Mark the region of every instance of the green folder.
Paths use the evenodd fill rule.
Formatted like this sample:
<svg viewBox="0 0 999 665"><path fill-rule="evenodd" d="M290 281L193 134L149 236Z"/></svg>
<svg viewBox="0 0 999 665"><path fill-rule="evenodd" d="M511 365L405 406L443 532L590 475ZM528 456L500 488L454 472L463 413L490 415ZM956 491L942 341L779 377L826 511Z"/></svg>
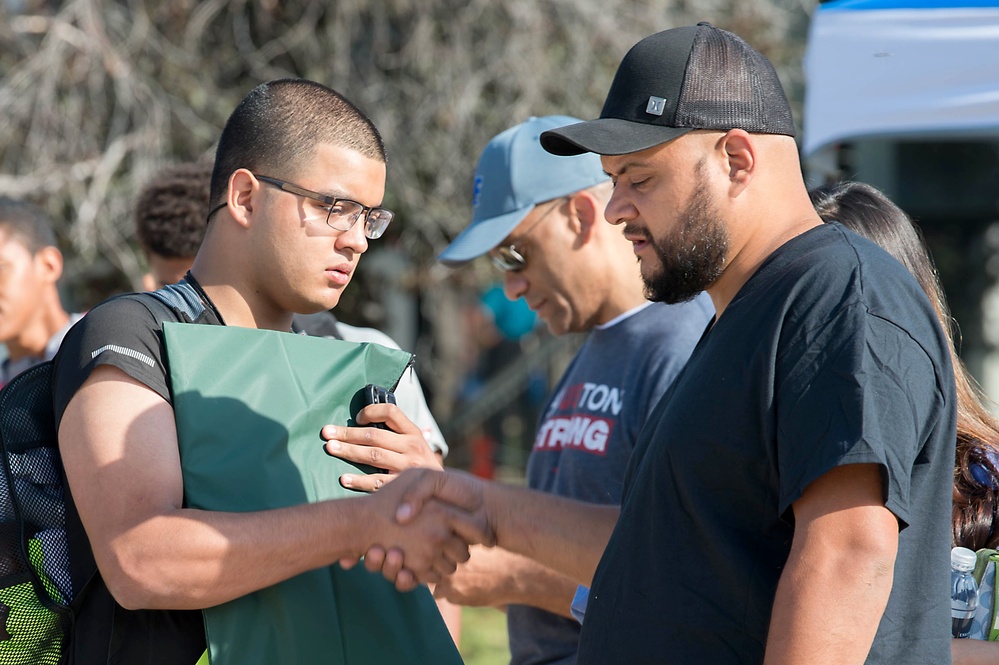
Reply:
<svg viewBox="0 0 999 665"><path fill-rule="evenodd" d="M342 473L370 471L326 454L319 433L324 424L352 424L360 403L360 390L367 382L393 388L412 359L411 354L377 345L234 327L165 323L164 327L187 507L225 511L256 511L350 496L337 480ZM403 595L378 574L370 574L361 565L346 571L335 565L306 573L203 612L211 665L281 665L458 664L462 662L430 593L425 587Z"/></svg>

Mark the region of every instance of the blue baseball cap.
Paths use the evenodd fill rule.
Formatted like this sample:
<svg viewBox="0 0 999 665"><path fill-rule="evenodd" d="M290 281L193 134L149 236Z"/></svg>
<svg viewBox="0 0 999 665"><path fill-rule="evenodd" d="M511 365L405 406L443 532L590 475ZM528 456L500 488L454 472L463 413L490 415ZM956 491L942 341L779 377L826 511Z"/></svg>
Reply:
<svg viewBox="0 0 999 665"><path fill-rule="evenodd" d="M599 156L591 153L568 157L553 156L540 145L541 132L581 122L570 116L546 116L531 118L498 134L485 147L476 168L472 201L473 213L472 221L444 250L437 258L444 264L456 267L485 254L500 244L537 204L571 194L608 180L608 176L603 172Z"/></svg>

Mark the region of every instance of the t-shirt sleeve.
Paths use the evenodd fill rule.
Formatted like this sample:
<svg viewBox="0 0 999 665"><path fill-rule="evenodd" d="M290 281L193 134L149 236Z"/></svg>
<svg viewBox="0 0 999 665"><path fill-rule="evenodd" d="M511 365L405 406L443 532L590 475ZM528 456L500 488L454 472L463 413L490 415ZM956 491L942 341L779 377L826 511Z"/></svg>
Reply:
<svg viewBox="0 0 999 665"><path fill-rule="evenodd" d="M800 340L785 350L777 361L777 457L780 479L779 510L784 516L809 484L833 468L846 464L877 463L883 472L885 505L905 524L911 522L910 482L922 447L945 407L932 361L919 344L895 324L870 314L860 304L845 308L836 318L804 334Z"/></svg>
<svg viewBox="0 0 999 665"><path fill-rule="evenodd" d="M399 406L403 411L421 430L430 447L446 457L448 453L448 448L442 433L427 404L422 386L412 365L403 374L394 392ZM402 349L393 339L386 334L375 329L351 326L341 322L337 324L344 340L355 342L371 342L395 349Z"/></svg>
<svg viewBox="0 0 999 665"><path fill-rule="evenodd" d="M170 401L168 378L162 343L162 316L155 315L151 309L158 304L131 297L118 297L102 303L86 314L68 333L54 361L54 405L58 424L68 403L93 371L102 364L116 367Z"/></svg>
<svg viewBox="0 0 999 665"><path fill-rule="evenodd" d="M403 375L395 391L398 405L403 411L421 430L429 446L435 451L440 452L442 456L446 457L448 453L448 448L441 431L428 406L420 383L414 369L410 366Z"/></svg>

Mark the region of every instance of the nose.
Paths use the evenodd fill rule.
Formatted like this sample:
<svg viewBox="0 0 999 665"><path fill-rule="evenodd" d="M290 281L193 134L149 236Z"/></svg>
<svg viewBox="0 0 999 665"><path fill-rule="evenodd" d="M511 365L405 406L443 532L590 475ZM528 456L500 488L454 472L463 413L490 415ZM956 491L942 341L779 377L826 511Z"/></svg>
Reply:
<svg viewBox="0 0 999 665"><path fill-rule="evenodd" d="M529 283L524 274L524 271L504 271L504 294L509 300L514 301L524 296L528 289Z"/></svg>
<svg viewBox="0 0 999 665"><path fill-rule="evenodd" d="M605 208L604 214L606 219L610 224L615 225L623 223L635 218L638 213L634 206L627 202L624 194L620 188L615 188L612 192L611 196Z"/></svg>
<svg viewBox="0 0 999 665"><path fill-rule="evenodd" d="M359 254L364 253L368 247L368 240L364 233L365 223L363 218L356 221L348 230L341 233L337 240L337 246L343 248L348 248Z"/></svg>

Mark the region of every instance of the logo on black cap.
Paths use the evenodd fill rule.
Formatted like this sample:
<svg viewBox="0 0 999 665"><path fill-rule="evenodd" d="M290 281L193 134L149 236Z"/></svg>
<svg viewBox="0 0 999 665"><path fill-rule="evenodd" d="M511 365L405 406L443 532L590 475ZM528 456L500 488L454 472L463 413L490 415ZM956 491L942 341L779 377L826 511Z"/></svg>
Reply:
<svg viewBox="0 0 999 665"><path fill-rule="evenodd" d="M663 98L654 96L650 96L647 104L646 113L658 116L660 116L664 114L666 100Z"/></svg>

